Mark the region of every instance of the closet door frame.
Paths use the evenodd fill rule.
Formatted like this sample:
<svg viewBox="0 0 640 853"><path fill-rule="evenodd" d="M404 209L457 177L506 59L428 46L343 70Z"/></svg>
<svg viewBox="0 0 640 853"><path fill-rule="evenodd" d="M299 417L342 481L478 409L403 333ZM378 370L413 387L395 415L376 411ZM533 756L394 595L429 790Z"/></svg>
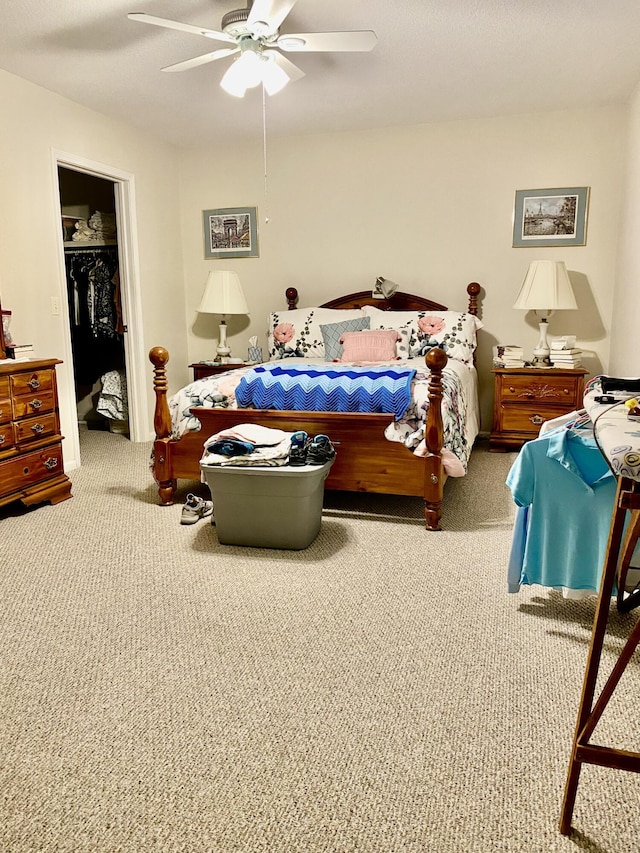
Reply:
<svg viewBox="0 0 640 853"><path fill-rule="evenodd" d="M124 343L129 410L129 427L131 442L149 441L150 427L146 410L146 358L143 347L142 318L135 198L135 179L133 174L67 152L52 150L58 208L61 210L58 171L59 167L105 179L114 184L120 281L123 322L126 328ZM68 314L65 261L62 230L57 228L59 247L59 266L60 304L66 319L64 364L60 368L68 370L72 381L65 383L66 393L60 400L60 407L76 413L75 387L72 352L71 329ZM76 425L73 435L67 436L71 446L70 457L77 461L68 467L77 467L80 463L79 431L76 414L70 418Z"/></svg>

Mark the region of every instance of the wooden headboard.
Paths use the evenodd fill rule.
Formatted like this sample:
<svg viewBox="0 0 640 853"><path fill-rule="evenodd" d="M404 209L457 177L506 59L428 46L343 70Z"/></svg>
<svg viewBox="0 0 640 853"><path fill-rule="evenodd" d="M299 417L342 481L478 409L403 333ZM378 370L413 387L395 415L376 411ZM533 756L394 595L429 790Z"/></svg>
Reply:
<svg viewBox="0 0 640 853"><path fill-rule="evenodd" d="M420 296L399 291L387 299L374 298L371 291L363 291L342 296L324 303L319 307L335 309L356 309L366 305L372 306L385 311L401 311L448 310L447 306ZM478 297L482 287L476 282L471 282L466 289L469 298L467 312L477 316L478 312ZM286 297L289 311L295 309L299 298L298 289L291 287L286 290Z"/></svg>

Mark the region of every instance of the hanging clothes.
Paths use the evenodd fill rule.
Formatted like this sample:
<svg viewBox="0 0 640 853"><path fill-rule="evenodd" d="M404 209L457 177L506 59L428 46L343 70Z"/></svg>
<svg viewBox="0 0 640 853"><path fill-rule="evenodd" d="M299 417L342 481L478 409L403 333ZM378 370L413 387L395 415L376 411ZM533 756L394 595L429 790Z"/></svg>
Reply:
<svg viewBox="0 0 640 853"><path fill-rule="evenodd" d="M507 477L507 484L518 507L513 535L508 581L510 593L517 591L520 584L540 584L548 587L597 592L607 545L611 515L616 493L616 481L590 430L561 426L525 444L518 455Z"/></svg>
<svg viewBox="0 0 640 853"><path fill-rule="evenodd" d="M93 385L105 372L124 368L124 355L122 315L118 271L118 256L117 245L101 247L91 246L65 247L65 260L74 367L77 382L83 385Z"/></svg>

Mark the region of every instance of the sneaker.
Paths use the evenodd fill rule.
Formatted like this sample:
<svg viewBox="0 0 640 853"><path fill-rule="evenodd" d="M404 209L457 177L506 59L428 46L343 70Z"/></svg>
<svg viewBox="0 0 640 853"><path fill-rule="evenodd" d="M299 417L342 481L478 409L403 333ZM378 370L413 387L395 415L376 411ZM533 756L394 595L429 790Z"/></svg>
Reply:
<svg viewBox="0 0 640 853"><path fill-rule="evenodd" d="M289 455L289 465L294 466L302 466L307 464L307 454L310 441L308 434L304 431L297 431L292 434L291 439L291 443Z"/></svg>
<svg viewBox="0 0 640 853"><path fill-rule="evenodd" d="M180 524L192 524L204 518L212 515L213 511L213 502L205 500L195 495L190 493L187 497L181 513Z"/></svg>
<svg viewBox="0 0 640 853"><path fill-rule="evenodd" d="M335 449L328 436L321 434L314 437L308 448L306 456L306 463L312 465L322 465L335 457L336 453Z"/></svg>

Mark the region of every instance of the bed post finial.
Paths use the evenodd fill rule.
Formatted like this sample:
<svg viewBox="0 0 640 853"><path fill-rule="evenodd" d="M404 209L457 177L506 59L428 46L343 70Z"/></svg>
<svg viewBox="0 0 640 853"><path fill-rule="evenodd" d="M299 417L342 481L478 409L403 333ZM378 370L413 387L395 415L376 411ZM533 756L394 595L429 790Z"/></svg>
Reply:
<svg viewBox="0 0 640 853"><path fill-rule="evenodd" d="M287 302L288 310L295 310L298 300L298 293L297 289L293 287L286 288L285 295Z"/></svg>
<svg viewBox="0 0 640 853"><path fill-rule="evenodd" d="M469 297L468 304L468 313L477 316L478 314L478 297L481 290L480 284L476 282L470 282L466 288Z"/></svg>
<svg viewBox="0 0 640 853"><path fill-rule="evenodd" d="M166 369L166 365L169 359L169 353L164 347L156 346L149 351L149 358L154 367L154 380L153 384L156 400L154 415L154 428L157 438L167 438L171 432L171 420L167 400L167 391L168 387Z"/></svg>

